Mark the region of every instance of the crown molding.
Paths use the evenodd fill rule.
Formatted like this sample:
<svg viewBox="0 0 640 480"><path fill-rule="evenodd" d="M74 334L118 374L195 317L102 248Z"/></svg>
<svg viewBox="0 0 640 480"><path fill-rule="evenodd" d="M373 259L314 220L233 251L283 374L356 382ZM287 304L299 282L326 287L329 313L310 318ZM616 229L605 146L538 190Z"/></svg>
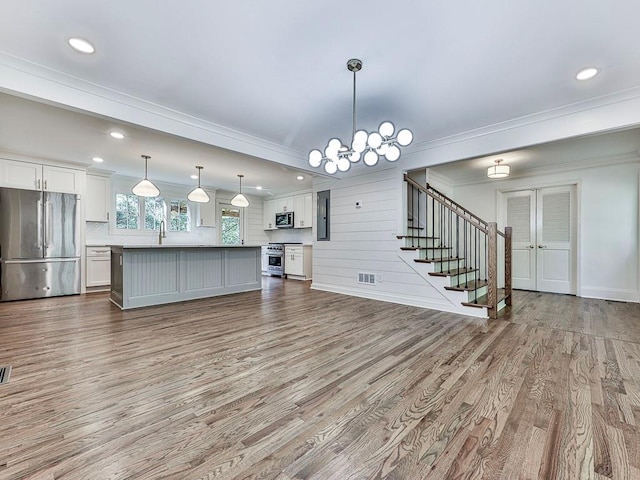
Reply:
<svg viewBox="0 0 640 480"><path fill-rule="evenodd" d="M79 110L134 124L249 155L273 161L297 168L307 168L304 153L203 120L131 95L90 82L54 69L10 55L0 51L0 90L9 93L74 110Z"/></svg>

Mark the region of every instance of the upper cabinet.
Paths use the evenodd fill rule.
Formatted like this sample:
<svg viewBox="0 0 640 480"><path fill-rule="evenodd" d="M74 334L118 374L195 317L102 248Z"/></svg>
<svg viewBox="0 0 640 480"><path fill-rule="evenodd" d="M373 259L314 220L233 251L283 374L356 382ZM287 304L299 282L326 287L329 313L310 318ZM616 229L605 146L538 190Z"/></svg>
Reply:
<svg viewBox="0 0 640 480"><path fill-rule="evenodd" d="M295 197L285 197L277 199L276 198L277 205L277 209L275 213L289 212L294 211L294 205L293 198Z"/></svg>
<svg viewBox="0 0 640 480"><path fill-rule="evenodd" d="M306 194L298 195L294 196L294 228L311 228L313 220L312 211L312 196L311 192Z"/></svg>
<svg viewBox="0 0 640 480"><path fill-rule="evenodd" d="M85 197L86 221L99 222L108 222L109 218L110 196L110 178L105 176L86 174L86 193Z"/></svg>
<svg viewBox="0 0 640 480"><path fill-rule="evenodd" d="M6 187L15 188L63 193L72 193L79 194L82 190L83 171L70 168L62 167L10 160L0 159L0 186Z"/></svg>
<svg viewBox="0 0 640 480"><path fill-rule="evenodd" d="M275 215L277 212L277 200L265 200L263 203L263 226L264 230L276 230L275 219Z"/></svg>
<svg viewBox="0 0 640 480"><path fill-rule="evenodd" d="M198 203L198 216L195 224L199 227L216 227L216 211L215 192L207 191L210 199L208 203Z"/></svg>
<svg viewBox="0 0 640 480"><path fill-rule="evenodd" d="M294 212L294 228L311 228L313 223L312 200L312 193L308 193L271 200L267 200L263 201L263 226L264 230L274 230L277 228L275 224L275 217L276 213L289 212Z"/></svg>

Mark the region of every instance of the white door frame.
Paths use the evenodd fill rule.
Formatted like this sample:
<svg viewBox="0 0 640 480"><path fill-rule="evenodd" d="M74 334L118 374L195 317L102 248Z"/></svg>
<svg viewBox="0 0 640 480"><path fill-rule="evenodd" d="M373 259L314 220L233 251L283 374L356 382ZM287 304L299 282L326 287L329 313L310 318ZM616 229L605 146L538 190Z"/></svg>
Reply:
<svg viewBox="0 0 640 480"><path fill-rule="evenodd" d="M580 261L581 257L581 238L582 234L580 218L581 218L581 200L582 182L578 179L559 182L549 182L523 183L516 186L507 187L496 190L496 216L498 223L498 228L503 231L506 224L506 215L504 194L506 193L524 190L532 190L555 187L570 186L574 186L574 192L575 206L572 207L574 215L572 228L575 233L573 236L573 264L574 281L572 287L572 291L574 295L581 296L581 266Z"/></svg>
<svg viewBox="0 0 640 480"><path fill-rule="evenodd" d="M222 199L216 199L216 218L220 218L219 225L217 236L217 241L219 245L222 245L222 223L221 208L228 206L232 208L240 210L240 230L241 244L247 244L246 236L247 224L245 212L245 208L241 207L235 207L231 205L230 200Z"/></svg>

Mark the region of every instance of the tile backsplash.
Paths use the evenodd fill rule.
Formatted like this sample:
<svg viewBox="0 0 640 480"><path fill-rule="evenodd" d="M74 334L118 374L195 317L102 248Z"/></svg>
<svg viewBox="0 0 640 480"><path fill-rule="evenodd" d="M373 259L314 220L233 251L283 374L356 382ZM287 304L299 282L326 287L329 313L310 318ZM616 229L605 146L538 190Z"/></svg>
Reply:
<svg viewBox="0 0 640 480"><path fill-rule="evenodd" d="M109 232L109 227L108 223L94 222L86 222L86 244L92 245L112 244L116 245L139 244L149 244L156 243L158 239L158 233L154 232L135 234L114 234ZM215 244L217 241L217 229L206 227L194 227L191 232L172 232L168 231L165 239L163 239L163 244Z"/></svg>

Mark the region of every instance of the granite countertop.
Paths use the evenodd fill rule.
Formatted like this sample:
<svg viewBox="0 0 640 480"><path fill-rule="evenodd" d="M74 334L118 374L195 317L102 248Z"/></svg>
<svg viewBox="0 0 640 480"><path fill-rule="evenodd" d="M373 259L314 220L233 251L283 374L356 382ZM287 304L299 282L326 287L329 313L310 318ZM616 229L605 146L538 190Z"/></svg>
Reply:
<svg viewBox="0 0 640 480"><path fill-rule="evenodd" d="M215 245L179 244L136 244L116 245L112 244L106 246L112 247L116 247L126 249L159 249L182 248L260 248L262 245Z"/></svg>

